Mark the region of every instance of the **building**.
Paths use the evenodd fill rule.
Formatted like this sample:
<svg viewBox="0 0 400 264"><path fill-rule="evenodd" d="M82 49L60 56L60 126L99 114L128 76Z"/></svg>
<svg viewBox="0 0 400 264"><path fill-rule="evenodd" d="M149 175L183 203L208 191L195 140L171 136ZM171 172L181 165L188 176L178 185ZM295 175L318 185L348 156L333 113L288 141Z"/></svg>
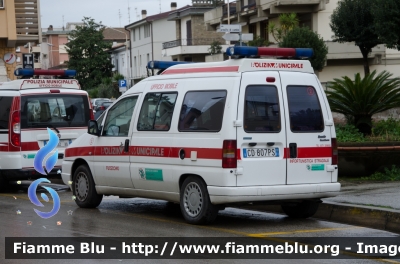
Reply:
<svg viewBox="0 0 400 264"><path fill-rule="evenodd" d="M130 31L130 48L132 64L130 79L135 83L147 76L147 63L152 60L172 61L172 57L164 54L162 54L162 47L163 43L175 40L177 31L175 23L167 20L170 13L174 11L178 12L186 7L176 9L176 3L172 2L171 5L171 11L161 13L156 15L147 16L147 10L142 10L142 19L126 26L124 28Z"/></svg>
<svg viewBox="0 0 400 264"><path fill-rule="evenodd" d="M226 41L222 37L225 33L220 33L215 30L207 30L204 19L204 14L209 11L213 10L217 6L223 4L224 1L215 1L193 0L192 2L193 6L189 6L170 12L167 21L175 21L176 33L176 38L172 41L162 43L162 54L166 57L172 57L173 60L182 61L202 62L206 61L205 57L210 54L209 48L214 41L218 41L225 50L229 45L225 45Z"/></svg>
<svg viewBox="0 0 400 264"><path fill-rule="evenodd" d="M13 73L17 66L16 47L27 45L28 48L41 42L40 7L40 0L31 0L27 1L23 0L0 0L0 78L0 82L16 79Z"/></svg>
<svg viewBox="0 0 400 264"><path fill-rule="evenodd" d="M268 33L268 24L272 22L278 25L278 18L280 14L293 12L297 14L301 26L306 26L319 34L325 41L329 49L327 57L326 67L322 71L317 73L321 82L325 83L339 77L346 75L352 77L356 73L360 72L363 73L363 67L362 56L359 48L352 43L338 43L332 41L333 32L330 27L330 17L337 5L339 0L298 0L294 1L290 0L240 0L229 3L229 13L227 12L228 8L228 3L217 7L209 11L204 14L204 20L208 29L212 31L218 28L220 24L238 24L242 25L242 33L252 33L256 36L259 36L271 42L275 42L274 38ZM393 73L396 77L400 75L400 52L394 50L386 49L384 45L377 45L369 55L370 65L371 71L375 70L380 71L386 70Z"/></svg>
<svg viewBox="0 0 400 264"><path fill-rule="evenodd" d="M114 73L118 73L122 75L127 79L131 78L130 77L130 72L131 64L129 48L130 47L129 36L129 32L124 28L116 28L106 27L103 32L104 41L112 43L112 48L108 51L111 56L111 61L114 66L113 71Z"/></svg>
<svg viewBox="0 0 400 264"><path fill-rule="evenodd" d="M70 27L66 28L54 28L51 24L47 29L43 29L42 35L41 54L41 63L42 69L62 69L67 68L66 63L64 63L68 61L68 55L65 44L68 42L68 35L71 30ZM72 24L68 23L67 25L69 26Z"/></svg>

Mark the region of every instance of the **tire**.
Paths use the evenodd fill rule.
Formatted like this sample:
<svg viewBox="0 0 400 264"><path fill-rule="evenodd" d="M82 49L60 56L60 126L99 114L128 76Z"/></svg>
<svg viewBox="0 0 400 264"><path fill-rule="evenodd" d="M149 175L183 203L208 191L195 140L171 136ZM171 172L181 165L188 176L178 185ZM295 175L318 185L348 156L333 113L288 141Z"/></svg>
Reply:
<svg viewBox="0 0 400 264"><path fill-rule="evenodd" d="M82 208L95 208L101 203L103 196L98 194L95 188L95 184L91 173L89 168L85 165L80 165L74 173L72 186L73 194L75 197L75 201L78 206Z"/></svg>
<svg viewBox="0 0 400 264"><path fill-rule="evenodd" d="M319 202L309 201L304 201L300 203L297 203L299 204L293 206L291 205L281 205L282 209L286 215L292 218L307 218L313 216L317 211L319 206Z"/></svg>
<svg viewBox="0 0 400 264"><path fill-rule="evenodd" d="M183 182L180 193L180 206L181 212L184 218L188 223L193 224L207 224L211 223L216 219L218 212L218 207L211 204L206 184L199 177L190 176Z"/></svg>

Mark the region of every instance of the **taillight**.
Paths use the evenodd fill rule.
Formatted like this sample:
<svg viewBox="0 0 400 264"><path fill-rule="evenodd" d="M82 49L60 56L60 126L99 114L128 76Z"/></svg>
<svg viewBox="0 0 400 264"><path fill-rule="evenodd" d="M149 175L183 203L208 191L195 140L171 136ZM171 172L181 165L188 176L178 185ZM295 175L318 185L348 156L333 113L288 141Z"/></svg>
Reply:
<svg viewBox="0 0 400 264"><path fill-rule="evenodd" d="M100 106L99 109L100 110L105 110L105 107L104 106Z"/></svg>
<svg viewBox="0 0 400 264"><path fill-rule="evenodd" d="M332 165L337 165L338 163L338 155L337 142L336 138L331 138L332 150Z"/></svg>
<svg viewBox="0 0 400 264"><path fill-rule="evenodd" d="M222 168L237 168L237 149L237 144L236 140L224 140L223 143L223 151L222 164Z"/></svg>
<svg viewBox="0 0 400 264"><path fill-rule="evenodd" d="M20 126L20 111L15 111L12 113L11 120L11 142L13 146L20 147L21 145L21 136L20 131L21 133Z"/></svg>

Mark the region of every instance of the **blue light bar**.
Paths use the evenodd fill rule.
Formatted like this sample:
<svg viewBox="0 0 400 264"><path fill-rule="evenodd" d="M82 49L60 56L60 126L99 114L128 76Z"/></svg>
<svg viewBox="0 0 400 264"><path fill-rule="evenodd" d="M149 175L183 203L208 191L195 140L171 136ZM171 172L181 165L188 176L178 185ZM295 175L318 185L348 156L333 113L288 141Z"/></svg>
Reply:
<svg viewBox="0 0 400 264"><path fill-rule="evenodd" d="M180 64L185 64L192 63L194 62L190 62L174 61L149 61L147 65L148 69L166 69L172 66Z"/></svg>
<svg viewBox="0 0 400 264"><path fill-rule="evenodd" d="M313 55L313 49L309 48L277 48L259 47L239 46L227 47L226 54L229 56L275 56L290 57L307 58L311 58Z"/></svg>
<svg viewBox="0 0 400 264"><path fill-rule="evenodd" d="M17 76L25 76L44 75L63 76L76 76L76 70L50 70L32 69L17 69L14 71L14 75Z"/></svg>

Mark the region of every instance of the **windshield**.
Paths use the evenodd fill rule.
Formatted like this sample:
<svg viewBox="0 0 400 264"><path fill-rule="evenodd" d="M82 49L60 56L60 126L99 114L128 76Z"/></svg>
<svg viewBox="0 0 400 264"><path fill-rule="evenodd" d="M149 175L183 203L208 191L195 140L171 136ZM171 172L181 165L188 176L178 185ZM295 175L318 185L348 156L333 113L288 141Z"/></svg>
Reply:
<svg viewBox="0 0 400 264"><path fill-rule="evenodd" d="M33 127L37 128L56 127L86 127L89 120L89 106L87 96L83 95L49 94L44 95L31 95L22 97L21 110L21 128L29 128Z"/></svg>

